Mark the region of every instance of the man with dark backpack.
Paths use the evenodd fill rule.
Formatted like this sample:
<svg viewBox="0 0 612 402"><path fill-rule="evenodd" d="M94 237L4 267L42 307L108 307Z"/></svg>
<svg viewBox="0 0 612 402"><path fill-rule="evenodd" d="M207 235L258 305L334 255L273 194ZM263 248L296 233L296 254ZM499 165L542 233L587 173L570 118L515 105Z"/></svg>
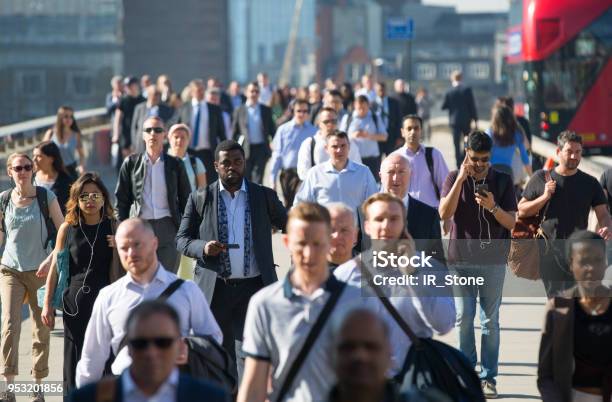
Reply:
<svg viewBox="0 0 612 402"><path fill-rule="evenodd" d="M401 133L405 143L403 147L394 152L402 155L409 159L411 166L410 186L408 190L409 196L437 210L440 200L440 194L444 181L448 174L449 170L442 154L437 148L421 145L422 135L422 119L417 115L406 115L402 121ZM450 220L444 223L444 232L447 233L450 226Z"/></svg>
<svg viewBox="0 0 612 402"><path fill-rule="evenodd" d="M222 343L222 333L207 303L197 285L191 281L177 281L177 276L164 268L157 258L156 251L158 241L149 222L139 218L132 218L122 222L117 229L115 239L121 262L128 274L101 290L94 304L92 315L86 330L82 354L76 370L76 383L78 387L98 380L102 377L105 365L111 353L116 357L112 365L112 374L119 375L130 365L131 360L126 347L126 334L125 325L129 312L144 300L161 298L177 309L180 319L180 335L187 338L189 335L208 336L211 342Z"/></svg>
<svg viewBox="0 0 612 402"><path fill-rule="evenodd" d="M291 209L287 224L287 233L282 240L289 251L296 268L289 272L283 281L275 283L262 289L251 298L245 324L243 350L246 355L245 369L238 396L239 402L288 401L322 401L326 399L335 381L332 359L333 343L330 324L344 309L361 302L359 289L336 279L330 272L326 258L330 247L331 229L330 213L321 205L313 203L300 203Z"/></svg>

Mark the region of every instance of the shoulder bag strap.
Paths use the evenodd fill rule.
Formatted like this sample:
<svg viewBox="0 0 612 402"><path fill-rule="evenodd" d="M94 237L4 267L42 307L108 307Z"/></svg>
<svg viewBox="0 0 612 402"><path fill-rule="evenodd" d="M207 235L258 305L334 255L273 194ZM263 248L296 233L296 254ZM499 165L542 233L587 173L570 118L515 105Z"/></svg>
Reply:
<svg viewBox="0 0 612 402"><path fill-rule="evenodd" d="M0 205L2 216L2 222L1 220L2 227L2 231L5 235L5 241L6 239L6 231L5 216L6 210L10 201L11 194L12 192L12 188L5 191L0 194Z"/></svg>
<svg viewBox="0 0 612 402"><path fill-rule="evenodd" d="M346 282L339 282L339 286L335 289L334 289L318 317L307 336L305 341L301 349L290 367L276 399L278 402L283 401L302 365L333 310L346 286Z"/></svg>
<svg viewBox="0 0 612 402"><path fill-rule="evenodd" d="M382 291L379 286L374 284L372 275L358 256L353 260L355 260L358 267L370 286L372 288L383 305L388 312L406 334L414 345L417 346L420 344L420 340L397 310L391 303L388 298Z"/></svg>
<svg viewBox="0 0 612 402"><path fill-rule="evenodd" d="M315 166L315 162L314 155L315 147L316 143L315 138L313 135L311 138L310 151L311 167Z"/></svg>
<svg viewBox="0 0 612 402"><path fill-rule="evenodd" d="M435 193L439 201L440 198L440 190L435 180L434 172L433 149L432 147L425 147L425 154L427 166L430 173L431 178Z"/></svg>

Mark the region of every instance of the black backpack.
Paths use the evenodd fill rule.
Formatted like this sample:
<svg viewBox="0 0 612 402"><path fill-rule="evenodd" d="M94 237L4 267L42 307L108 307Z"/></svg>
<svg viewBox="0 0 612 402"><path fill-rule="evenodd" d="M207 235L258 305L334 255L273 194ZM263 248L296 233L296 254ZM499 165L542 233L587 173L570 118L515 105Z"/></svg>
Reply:
<svg viewBox="0 0 612 402"><path fill-rule="evenodd" d="M44 249L46 249L50 243L54 248L57 233L57 229L50 216L47 195L47 191L44 187L36 186L36 197L43 219L44 219L48 235L46 240L44 242ZM0 206L2 213L2 232L6 234L5 214L7 206L8 206L13 189L13 188L6 190L0 194Z"/></svg>

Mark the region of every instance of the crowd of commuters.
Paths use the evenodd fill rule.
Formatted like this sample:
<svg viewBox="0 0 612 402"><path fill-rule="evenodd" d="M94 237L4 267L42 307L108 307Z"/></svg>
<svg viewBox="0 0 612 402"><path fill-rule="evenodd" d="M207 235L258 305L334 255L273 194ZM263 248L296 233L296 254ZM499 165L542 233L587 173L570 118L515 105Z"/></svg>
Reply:
<svg viewBox="0 0 612 402"><path fill-rule="evenodd" d="M191 80L184 90L176 93L169 76L113 77L107 99L118 178L113 200L100 176L86 171L82 137L71 107L60 107L56 122L30 155L14 154L7 159L7 172L15 187L1 194L3 252L0 275L0 298L2 302L1 367L5 382L13 383L17 374L22 305L27 298L32 316L32 378L39 383L48 376L50 333L59 310L64 324L64 384L70 400L249 401L455 401L458 397L442 385L419 389L402 384L413 341L403 326L425 339L458 329L458 346L486 398L497 398L500 334L500 312L511 233L518 218L541 216L552 246L540 249L540 271L548 299L538 365L538 386L545 401L609 401L612 379L612 309L604 278L607 261L605 242L612 236L609 207L612 191L612 173L606 172L600 182L578 169L582 153L582 138L569 130L558 137L558 167L531 172L529 125L514 114L512 98L499 98L492 109L491 127L480 132L472 91L455 71L441 108L448 110L457 167L451 171L441 151L430 145L432 101L423 88L413 97L402 80L393 81L393 91L367 74L357 84L327 82L302 88L274 87L265 72L243 87L234 81L225 89L216 78ZM414 284L391 288L384 297L371 279L377 250L393 250L409 257L426 256L430 274L451 273L462 279L484 278L485 286L471 282L436 292ZM234 390L179 372L193 359L187 337L204 337L229 357L228 374L238 382ZM272 234L279 229L292 261L286 276L279 280L274 262ZM477 356L474 320L480 306L481 358ZM589 209L596 210L598 233L587 231ZM416 273L403 268L389 271L395 279ZM6 390L0 400L15 402L15 394ZM34 402L45 401L39 389L30 396Z"/></svg>

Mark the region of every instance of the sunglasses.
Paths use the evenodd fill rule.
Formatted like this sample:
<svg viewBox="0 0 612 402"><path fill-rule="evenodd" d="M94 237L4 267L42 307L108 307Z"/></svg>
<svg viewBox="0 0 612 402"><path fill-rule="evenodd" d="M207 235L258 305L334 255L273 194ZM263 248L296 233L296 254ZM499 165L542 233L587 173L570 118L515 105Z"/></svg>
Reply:
<svg viewBox="0 0 612 402"><path fill-rule="evenodd" d="M143 131L150 134L151 133L159 134L164 132L164 128L160 127L147 127L149 128L144 128L144 130Z"/></svg>
<svg viewBox="0 0 612 402"><path fill-rule="evenodd" d="M329 119L327 120L322 120L322 123L326 125L329 124L334 123L332 124L337 124L337 119Z"/></svg>
<svg viewBox="0 0 612 402"><path fill-rule="evenodd" d="M11 167L12 170L19 173L20 172L24 171L28 172L32 171L32 165L22 165L18 166L15 166Z"/></svg>
<svg viewBox="0 0 612 402"><path fill-rule="evenodd" d="M103 194L98 192L93 192L95 193L83 193L78 196L79 201L85 202L89 200L89 199L93 199L94 201L98 201L103 199Z"/></svg>
<svg viewBox="0 0 612 402"><path fill-rule="evenodd" d="M138 350L143 350L147 349L150 344L153 344L156 348L161 349L168 349L174 342L177 338L165 337L156 337L152 338L135 338L128 341L128 343L133 349Z"/></svg>

